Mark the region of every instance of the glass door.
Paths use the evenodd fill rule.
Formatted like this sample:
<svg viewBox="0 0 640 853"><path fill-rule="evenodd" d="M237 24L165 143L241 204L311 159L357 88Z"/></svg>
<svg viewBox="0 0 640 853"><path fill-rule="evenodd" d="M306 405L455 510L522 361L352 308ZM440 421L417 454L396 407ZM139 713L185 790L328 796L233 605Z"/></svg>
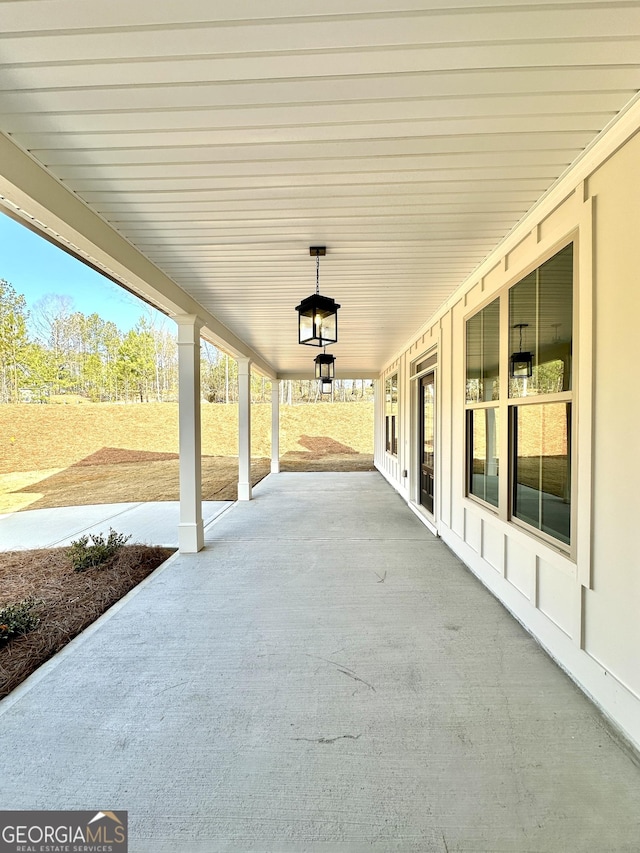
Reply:
<svg viewBox="0 0 640 853"><path fill-rule="evenodd" d="M429 513L434 514L434 476L435 454L435 375L433 371L420 378L420 503Z"/></svg>

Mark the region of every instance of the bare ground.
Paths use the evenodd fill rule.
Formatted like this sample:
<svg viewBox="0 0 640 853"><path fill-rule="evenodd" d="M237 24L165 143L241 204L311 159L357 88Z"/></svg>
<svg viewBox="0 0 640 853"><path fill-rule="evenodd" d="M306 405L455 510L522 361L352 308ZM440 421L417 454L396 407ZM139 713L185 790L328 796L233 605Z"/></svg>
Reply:
<svg viewBox="0 0 640 853"><path fill-rule="evenodd" d="M139 461L135 461L136 452L126 450L123 461L113 461L118 455L117 449L105 448L105 453L88 462L84 460L65 469L43 472L42 480L32 475L25 486L20 476L4 476L4 495L0 484L0 512L93 504L150 501L174 501L179 499L178 462L173 454L165 454L166 458L155 458L150 461L141 454ZM374 471L372 455L353 453L317 453L292 451L280 459L281 471ZM237 500L238 460L234 457L203 457L202 462L202 482L203 500ZM270 472L270 460L265 458L252 459L251 470L252 483L255 485Z"/></svg>
<svg viewBox="0 0 640 853"><path fill-rule="evenodd" d="M177 407L170 403L121 406L113 404L89 404L81 406L0 406L0 512L101 503L178 500ZM282 407L280 441L282 471L352 471L373 470L372 404L346 404ZM202 474L203 500L235 500L237 496L237 406L211 405L203 408L203 443ZM270 406L254 406L252 437L252 481L254 485L269 472Z"/></svg>

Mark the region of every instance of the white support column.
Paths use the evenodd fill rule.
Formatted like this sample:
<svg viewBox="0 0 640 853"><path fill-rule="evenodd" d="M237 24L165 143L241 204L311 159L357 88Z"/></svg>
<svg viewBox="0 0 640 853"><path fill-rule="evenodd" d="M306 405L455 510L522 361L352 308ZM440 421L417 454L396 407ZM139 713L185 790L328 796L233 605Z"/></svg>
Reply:
<svg viewBox="0 0 640 853"><path fill-rule="evenodd" d="M179 471L180 495L179 550L183 553L196 553L204 547L202 509L201 464L200 357L200 330L203 323L194 315L179 315L175 318L178 326L179 408Z"/></svg>
<svg viewBox="0 0 640 853"><path fill-rule="evenodd" d="M381 462L383 457L384 448L382 446L382 441L381 436L384 431L384 414L381 405L381 396L380 391L382 380L376 377L373 382L374 418L374 462Z"/></svg>
<svg viewBox="0 0 640 853"><path fill-rule="evenodd" d="M251 470L251 396L250 392L251 362L249 358L238 358L239 410L239 466L238 499L245 501L252 500Z"/></svg>
<svg viewBox="0 0 640 853"><path fill-rule="evenodd" d="M279 406L280 384L275 378L272 382L272 430L271 453L271 473L280 473L280 468L279 431L280 427L279 420Z"/></svg>

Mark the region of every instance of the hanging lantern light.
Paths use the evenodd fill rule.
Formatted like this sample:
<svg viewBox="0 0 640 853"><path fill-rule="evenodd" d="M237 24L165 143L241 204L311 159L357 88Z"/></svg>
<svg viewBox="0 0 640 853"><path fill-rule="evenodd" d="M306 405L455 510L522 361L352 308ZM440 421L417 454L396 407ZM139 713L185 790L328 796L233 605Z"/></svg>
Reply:
<svg viewBox="0 0 640 853"><path fill-rule="evenodd" d="M335 359L333 355L328 354L324 353L319 355L314 359L315 365L315 378L323 380L333 380L335 375Z"/></svg>
<svg viewBox="0 0 640 853"><path fill-rule="evenodd" d="M309 251L311 256L316 256L316 292L302 301L296 308L298 312L299 344L321 347L337 342L338 338L337 327L337 312L340 307L333 299L320 295L319 290L319 258L326 255L326 246L312 246Z"/></svg>
<svg viewBox="0 0 640 853"><path fill-rule="evenodd" d="M321 379L320 382L321 394L330 394L332 391L332 379Z"/></svg>
<svg viewBox="0 0 640 853"><path fill-rule="evenodd" d="M513 328L519 329L519 352L513 353L510 358L510 374L511 378L529 378L532 376L533 356L530 351L523 351L522 332L523 328L527 328L529 324L525 323L514 324Z"/></svg>

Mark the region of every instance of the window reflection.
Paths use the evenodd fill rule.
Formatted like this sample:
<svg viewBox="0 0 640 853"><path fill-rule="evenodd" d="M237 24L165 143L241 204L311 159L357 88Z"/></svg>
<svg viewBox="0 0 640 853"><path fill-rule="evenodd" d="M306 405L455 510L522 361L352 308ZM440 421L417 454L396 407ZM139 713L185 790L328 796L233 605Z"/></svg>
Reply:
<svg viewBox="0 0 640 853"><path fill-rule="evenodd" d="M468 320L466 326L466 402L469 403L499 400L499 299L497 299Z"/></svg>
<svg viewBox="0 0 640 853"><path fill-rule="evenodd" d="M432 469L435 465L434 456L435 428L434 417L435 408L434 403L434 384L431 382L423 386L423 464Z"/></svg>
<svg viewBox="0 0 640 853"><path fill-rule="evenodd" d="M514 466L513 499L513 516L558 539L566 544L570 543L571 500L570 493L570 459L571 403L552 403L518 406L513 408Z"/></svg>
<svg viewBox="0 0 640 853"><path fill-rule="evenodd" d="M544 394L558 393L571 390L573 262L573 245L572 243L509 290L509 347L510 355L524 351L531 353L533 360L532 377L509 378L509 397L516 398Z"/></svg>
<svg viewBox="0 0 640 853"><path fill-rule="evenodd" d="M468 414L471 451L471 469L469 473L469 493L497 507L499 498L499 411L493 408L469 410Z"/></svg>

